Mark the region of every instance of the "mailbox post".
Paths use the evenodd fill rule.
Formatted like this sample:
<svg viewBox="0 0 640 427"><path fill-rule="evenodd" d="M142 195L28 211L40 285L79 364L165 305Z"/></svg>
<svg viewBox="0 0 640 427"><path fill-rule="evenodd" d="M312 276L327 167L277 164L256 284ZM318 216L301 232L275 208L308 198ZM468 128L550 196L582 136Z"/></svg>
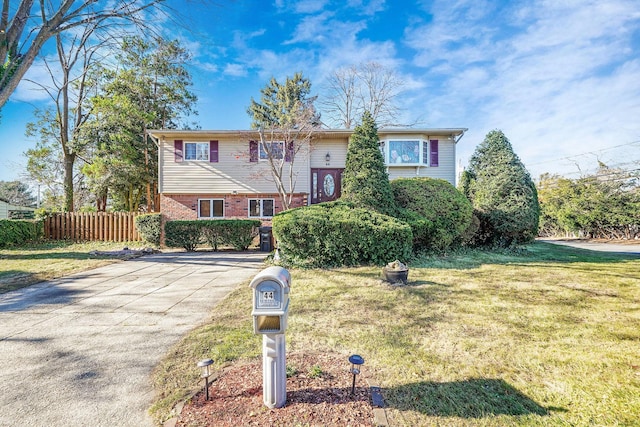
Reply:
<svg viewBox="0 0 640 427"><path fill-rule="evenodd" d="M250 285L253 290L253 307L252 312L254 329L254 333L263 335L263 401L268 408L281 408L286 402L286 365L285 332L288 320L289 294L291 278L290 273L282 267L273 266L265 269L255 276Z"/></svg>

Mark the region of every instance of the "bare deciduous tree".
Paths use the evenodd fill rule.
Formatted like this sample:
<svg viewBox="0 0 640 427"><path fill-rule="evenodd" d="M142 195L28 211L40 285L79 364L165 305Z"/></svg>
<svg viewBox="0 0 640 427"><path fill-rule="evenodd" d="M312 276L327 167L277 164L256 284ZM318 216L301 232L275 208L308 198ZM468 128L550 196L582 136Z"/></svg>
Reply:
<svg viewBox="0 0 640 427"><path fill-rule="evenodd" d="M117 20L124 20L138 24L144 24L140 13L160 3L164 0L128 0L102 1L88 0L84 1L72 0L46 1L21 0L16 9L10 8L11 0L3 0L0 21L0 108L5 104L37 57L46 42L57 35L89 24Z"/></svg>
<svg viewBox="0 0 640 427"><path fill-rule="evenodd" d="M96 82L91 77L91 70L100 59L98 54L105 44L113 40L108 36L102 41L90 41L92 37L97 36L100 29L100 22L95 21L87 24L78 31L69 34L69 39L65 40L62 33L55 35L57 61L55 65L45 58L44 64L50 77L50 85L34 81L30 81L46 92L53 102L53 110L49 115L40 113L36 115L53 119L48 123L43 119L37 124L31 123L27 126L32 137L37 133L44 139L57 142L57 147L60 151L64 171L63 184L65 199L63 209L67 211L74 211L74 188L76 172L76 159L81 156L85 147L89 142L82 134L82 128L91 113L87 108L87 99L90 95L89 91L94 87Z"/></svg>
<svg viewBox="0 0 640 427"><path fill-rule="evenodd" d="M320 103L325 114L329 118L331 126L349 129L354 127L361 119L364 111L369 111L373 119L379 127L399 125L398 121L401 110L396 101L397 96L401 91L405 84L395 71L375 62L370 62L359 65L340 69L336 71L329 77L326 92Z"/></svg>

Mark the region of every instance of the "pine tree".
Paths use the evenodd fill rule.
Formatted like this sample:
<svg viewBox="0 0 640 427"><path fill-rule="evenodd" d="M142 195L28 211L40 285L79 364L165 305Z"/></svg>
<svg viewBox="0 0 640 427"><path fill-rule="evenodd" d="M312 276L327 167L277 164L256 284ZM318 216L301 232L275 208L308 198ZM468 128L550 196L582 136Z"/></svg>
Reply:
<svg viewBox="0 0 640 427"><path fill-rule="evenodd" d="M470 160L469 168L465 176L463 192L469 198L481 221L482 243L504 246L532 241L537 235L540 211L536 188L527 170L513 150L511 144L502 131L494 130L487 134L484 140L476 149Z"/></svg>
<svg viewBox="0 0 640 427"><path fill-rule="evenodd" d="M342 180L342 200L350 201L361 207L367 207L384 214L394 216L397 210L388 175L385 168L382 154L379 147L379 138L376 125L370 113L365 111L362 118L362 123L355 128L349 142L345 167Z"/></svg>

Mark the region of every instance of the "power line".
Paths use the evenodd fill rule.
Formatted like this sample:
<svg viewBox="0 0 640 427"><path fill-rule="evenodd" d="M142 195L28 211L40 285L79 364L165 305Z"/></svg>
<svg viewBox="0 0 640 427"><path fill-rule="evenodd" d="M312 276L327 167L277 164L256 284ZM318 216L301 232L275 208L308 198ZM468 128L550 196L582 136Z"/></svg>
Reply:
<svg viewBox="0 0 640 427"><path fill-rule="evenodd" d="M636 144L640 144L640 140L636 140L638 141L634 141L627 143L623 144L592 151L588 152L581 153L574 155L556 159L547 160L539 162L529 164L526 166L534 166L542 164L551 163L560 161L565 160L571 160L578 157L591 154L596 155L601 152L606 151L613 149L632 145Z"/></svg>

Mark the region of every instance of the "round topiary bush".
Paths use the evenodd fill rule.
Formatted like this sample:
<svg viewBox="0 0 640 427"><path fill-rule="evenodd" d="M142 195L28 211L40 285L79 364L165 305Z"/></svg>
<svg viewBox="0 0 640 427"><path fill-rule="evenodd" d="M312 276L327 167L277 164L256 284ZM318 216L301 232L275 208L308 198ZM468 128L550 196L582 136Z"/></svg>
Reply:
<svg viewBox="0 0 640 427"><path fill-rule="evenodd" d="M277 214L272 221L273 233L278 242L278 247L287 263L303 267L317 267L350 266L368 264L382 266L394 259L407 260L411 254L413 236L410 226L395 218L380 214L369 209L356 207L352 204L343 202L329 202L290 210Z"/></svg>
<svg viewBox="0 0 640 427"><path fill-rule="evenodd" d="M429 178L400 178L391 182L396 203L403 209L399 217L411 225L414 235L414 250L431 250L442 251L463 242L463 237L471 224L473 212L472 206L468 199L450 183L444 180Z"/></svg>

